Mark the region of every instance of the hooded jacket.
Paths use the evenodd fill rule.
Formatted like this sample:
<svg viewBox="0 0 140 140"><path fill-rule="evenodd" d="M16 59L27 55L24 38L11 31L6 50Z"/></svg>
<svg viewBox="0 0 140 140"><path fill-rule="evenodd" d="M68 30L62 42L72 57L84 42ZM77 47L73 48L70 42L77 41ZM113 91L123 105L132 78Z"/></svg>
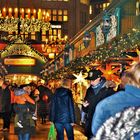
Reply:
<svg viewBox="0 0 140 140"><path fill-rule="evenodd" d="M135 106L134 107L140 106L140 88L135 87L131 85L126 85L125 87L125 91L121 91L103 100L97 105L92 121L92 132L94 136L95 136L98 130L107 119L112 116L116 116L114 115L119 112L124 110L126 108ZM140 137L137 139L138 140L140 139Z"/></svg>
<svg viewBox="0 0 140 140"><path fill-rule="evenodd" d="M54 94L51 104L50 117L50 121L54 122L55 123L75 123L75 117L74 108L74 104L72 96L72 94L71 90L68 89L64 87L59 87L61 88L57 88Z"/></svg>

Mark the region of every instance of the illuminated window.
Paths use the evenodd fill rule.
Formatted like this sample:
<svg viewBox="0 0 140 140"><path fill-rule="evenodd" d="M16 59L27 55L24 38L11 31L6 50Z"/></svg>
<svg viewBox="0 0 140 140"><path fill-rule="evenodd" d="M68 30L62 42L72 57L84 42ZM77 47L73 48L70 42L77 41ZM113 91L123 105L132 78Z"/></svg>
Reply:
<svg viewBox="0 0 140 140"><path fill-rule="evenodd" d="M42 41L46 41L46 31L42 31Z"/></svg>
<svg viewBox="0 0 140 140"><path fill-rule="evenodd" d="M53 16L52 20L55 21L57 21L57 16Z"/></svg>
<svg viewBox="0 0 140 140"><path fill-rule="evenodd" d="M52 30L49 30L49 35L52 35Z"/></svg>
<svg viewBox="0 0 140 140"><path fill-rule="evenodd" d="M47 12L48 12L50 16L52 21L68 21L68 11L66 10L47 10Z"/></svg>
<svg viewBox="0 0 140 140"><path fill-rule="evenodd" d="M104 5L100 4L100 8L104 7L102 6Z"/></svg>
<svg viewBox="0 0 140 140"><path fill-rule="evenodd" d="M62 30L58 29L58 35L61 36L61 31Z"/></svg>
<svg viewBox="0 0 140 140"><path fill-rule="evenodd" d="M57 15L57 10L53 10L52 14L55 15Z"/></svg>
<svg viewBox="0 0 140 140"><path fill-rule="evenodd" d="M53 35L56 36L57 34L57 32L55 28L53 31Z"/></svg>
<svg viewBox="0 0 140 140"><path fill-rule="evenodd" d="M28 34L26 32L25 34L25 38L28 38Z"/></svg>
<svg viewBox="0 0 140 140"><path fill-rule="evenodd" d="M51 16L52 14L51 15L51 10L47 10L48 16L49 14L49 19L52 20Z"/></svg>
<svg viewBox="0 0 140 140"><path fill-rule="evenodd" d="M63 21L68 21L68 12L69 11L65 10L63 12Z"/></svg>
<svg viewBox="0 0 140 140"><path fill-rule="evenodd" d="M111 3L103 3L103 10L105 10L110 4Z"/></svg>
<svg viewBox="0 0 140 140"><path fill-rule="evenodd" d="M136 3L136 16L139 16L140 14L140 0L137 0Z"/></svg>
<svg viewBox="0 0 140 140"><path fill-rule="evenodd" d="M63 16L63 21L68 21L68 16Z"/></svg>
<svg viewBox="0 0 140 140"><path fill-rule="evenodd" d="M64 15L68 15L68 11L66 10L64 10L63 13Z"/></svg>
<svg viewBox="0 0 140 140"><path fill-rule="evenodd" d="M63 20L62 17L62 10L58 10L58 21L62 21Z"/></svg>
<svg viewBox="0 0 140 140"><path fill-rule="evenodd" d="M62 15L62 10L58 10L58 15Z"/></svg>
<svg viewBox="0 0 140 140"><path fill-rule="evenodd" d="M35 32L31 32L31 39L35 40Z"/></svg>
<svg viewBox="0 0 140 140"><path fill-rule="evenodd" d="M62 16L58 16L58 21L63 21Z"/></svg>
<svg viewBox="0 0 140 140"><path fill-rule="evenodd" d="M80 0L80 3L88 5L89 4L88 0Z"/></svg>
<svg viewBox="0 0 140 140"><path fill-rule="evenodd" d="M52 39L56 39L58 36L58 34L60 38L61 37L61 33L62 33L61 29L54 28L54 29L49 30L49 37L53 36L54 38Z"/></svg>

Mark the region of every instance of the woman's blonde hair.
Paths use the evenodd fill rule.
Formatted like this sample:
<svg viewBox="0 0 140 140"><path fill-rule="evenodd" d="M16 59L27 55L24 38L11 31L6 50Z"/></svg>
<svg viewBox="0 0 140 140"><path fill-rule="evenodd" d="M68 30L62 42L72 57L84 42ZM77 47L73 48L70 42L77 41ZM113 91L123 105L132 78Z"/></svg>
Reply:
<svg viewBox="0 0 140 140"><path fill-rule="evenodd" d="M140 62L137 63L131 67L127 72L126 70L125 76L126 80L126 84L129 84L137 87L140 88Z"/></svg>

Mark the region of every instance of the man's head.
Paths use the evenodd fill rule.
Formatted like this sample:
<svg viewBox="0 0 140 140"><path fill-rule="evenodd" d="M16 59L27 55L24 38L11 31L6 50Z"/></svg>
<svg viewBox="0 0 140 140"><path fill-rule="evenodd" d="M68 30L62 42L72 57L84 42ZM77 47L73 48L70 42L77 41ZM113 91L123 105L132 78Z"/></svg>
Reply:
<svg viewBox="0 0 140 140"><path fill-rule="evenodd" d="M136 87L140 88L140 62L139 62L135 64L129 69L125 72L124 79L123 80L125 86L127 84L132 85Z"/></svg>
<svg viewBox="0 0 140 140"><path fill-rule="evenodd" d="M96 85L100 82L101 76L104 74L99 70L93 69L94 70L90 70L88 73L88 75L86 79L91 81L91 85Z"/></svg>
<svg viewBox="0 0 140 140"><path fill-rule="evenodd" d="M59 86L62 86L68 88L70 87L70 80L68 79L61 79L59 83Z"/></svg>

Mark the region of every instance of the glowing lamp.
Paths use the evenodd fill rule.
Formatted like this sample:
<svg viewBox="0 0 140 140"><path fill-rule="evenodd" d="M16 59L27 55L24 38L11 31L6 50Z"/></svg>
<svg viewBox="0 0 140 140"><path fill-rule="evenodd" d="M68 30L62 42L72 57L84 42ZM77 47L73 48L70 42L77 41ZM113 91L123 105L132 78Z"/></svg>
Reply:
<svg viewBox="0 0 140 140"><path fill-rule="evenodd" d="M49 53L49 57L50 59L54 59L55 55L55 53Z"/></svg>

